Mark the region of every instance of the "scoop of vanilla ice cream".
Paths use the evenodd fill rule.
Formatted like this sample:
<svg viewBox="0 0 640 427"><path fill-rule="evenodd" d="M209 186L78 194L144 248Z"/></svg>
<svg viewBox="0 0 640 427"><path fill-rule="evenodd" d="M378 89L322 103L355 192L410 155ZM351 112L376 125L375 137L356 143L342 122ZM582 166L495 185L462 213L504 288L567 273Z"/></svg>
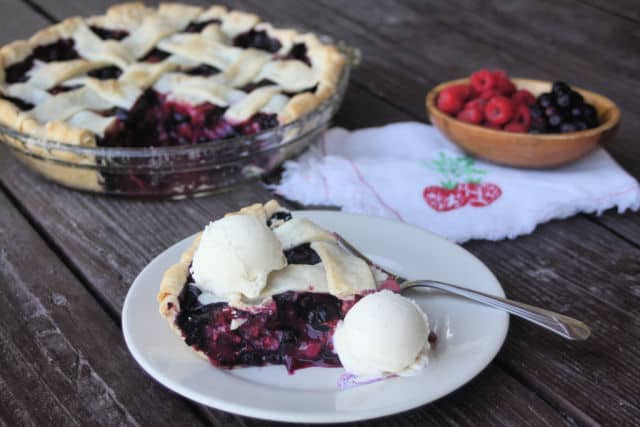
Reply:
<svg viewBox="0 0 640 427"><path fill-rule="evenodd" d="M248 298L257 298L265 286L270 272L283 268L287 264L280 241L270 229L256 217L251 215L232 215L213 222L206 226L193 258L191 271L196 284L201 290L210 292L222 297L229 297L242 295Z"/></svg>
<svg viewBox="0 0 640 427"><path fill-rule="evenodd" d="M429 329L427 317L415 302L389 290L384 290L366 296L356 303L347 313L343 321L338 324L333 337L334 349L346 371L358 376L373 377L391 374L409 375L423 367L428 361L427 353L429 349L428 335Z"/></svg>

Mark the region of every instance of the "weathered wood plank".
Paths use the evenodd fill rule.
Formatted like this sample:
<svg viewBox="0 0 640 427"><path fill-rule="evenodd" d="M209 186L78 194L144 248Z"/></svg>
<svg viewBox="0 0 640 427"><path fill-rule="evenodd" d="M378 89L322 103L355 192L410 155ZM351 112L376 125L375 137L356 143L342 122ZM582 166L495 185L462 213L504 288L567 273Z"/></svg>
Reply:
<svg viewBox="0 0 640 427"><path fill-rule="evenodd" d="M0 13L3 18L2 26L0 28L0 45L6 44L18 39L24 39L28 38L38 29L50 25L47 20L35 12L27 5L19 0L4 0L0 5Z"/></svg>
<svg viewBox="0 0 640 427"><path fill-rule="evenodd" d="M640 422L640 389L637 378L628 377L629 364L634 365L640 361L640 348L630 343L639 340L638 282L640 284L640 270L637 260L640 256L637 248L610 234L600 232L600 228L583 218L575 218L542 226L534 235L499 243L473 242L465 246L477 255L494 270L512 298L569 314L584 320L592 328L593 336L589 341L582 343L567 342L547 332L518 320L512 321L512 332L499 359L502 364L549 398L556 395L601 423L632 424ZM612 405L617 405L615 411L611 411Z"/></svg>
<svg viewBox="0 0 640 427"><path fill-rule="evenodd" d="M640 8L636 0L618 0L614 2L608 2L593 0L578 0L580 2L602 11L605 11L609 13L628 20L640 23Z"/></svg>
<svg viewBox="0 0 640 427"><path fill-rule="evenodd" d="M0 248L0 338L0 387L3 396L0 400L1 418L10 425L77 425L100 424L117 425L160 424L170 419L189 425L200 425L200 421L182 399L170 393L144 374L129 355L117 326L30 226L4 195L0 193L0 241L4 242Z"/></svg>

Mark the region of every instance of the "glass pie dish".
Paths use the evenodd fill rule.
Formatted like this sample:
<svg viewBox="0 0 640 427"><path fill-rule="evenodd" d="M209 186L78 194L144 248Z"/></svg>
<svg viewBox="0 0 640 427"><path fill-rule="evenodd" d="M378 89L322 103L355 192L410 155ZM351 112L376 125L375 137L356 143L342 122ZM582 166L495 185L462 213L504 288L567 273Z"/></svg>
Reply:
<svg viewBox="0 0 640 427"><path fill-rule="evenodd" d="M154 147L86 147L34 137L0 125L0 140L9 146L16 157L34 171L54 182L75 189L113 195L141 197L162 197L177 198L210 194L244 182L258 178L272 171L286 160L297 155L322 136L341 104L348 84L351 68L359 64L360 51L341 42L335 44L347 59L339 78L335 92L319 106L307 114L291 122L253 134L189 145ZM328 37L323 37L321 41L332 42Z"/></svg>

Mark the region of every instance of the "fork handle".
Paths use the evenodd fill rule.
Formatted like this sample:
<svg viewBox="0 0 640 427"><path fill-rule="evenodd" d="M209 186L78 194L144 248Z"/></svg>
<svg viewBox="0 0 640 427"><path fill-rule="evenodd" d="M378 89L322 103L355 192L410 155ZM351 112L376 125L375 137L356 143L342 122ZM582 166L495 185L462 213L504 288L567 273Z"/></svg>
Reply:
<svg viewBox="0 0 640 427"><path fill-rule="evenodd" d="M548 310L503 298L490 295L484 293L463 288L453 285L441 282L428 280L418 280L402 283L400 286L401 290L417 287L424 287L436 289L463 297L510 313L547 329L565 338L572 340L586 340L590 335L590 329L582 322L576 319Z"/></svg>

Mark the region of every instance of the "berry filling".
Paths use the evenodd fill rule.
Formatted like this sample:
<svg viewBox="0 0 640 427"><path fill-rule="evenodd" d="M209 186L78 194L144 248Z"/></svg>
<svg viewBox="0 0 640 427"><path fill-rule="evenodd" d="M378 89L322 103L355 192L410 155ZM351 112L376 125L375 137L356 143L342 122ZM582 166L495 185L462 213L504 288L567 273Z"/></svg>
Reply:
<svg viewBox="0 0 640 427"><path fill-rule="evenodd" d="M82 85L67 85L69 86L62 85L58 85L46 91L52 95L55 95L61 93L70 91L76 89L80 88Z"/></svg>
<svg viewBox="0 0 640 427"><path fill-rule="evenodd" d="M107 29L95 26L90 26L90 29L99 37L104 40L118 40L118 41L123 39L129 35L128 31L124 30L115 30Z"/></svg>
<svg viewBox="0 0 640 427"><path fill-rule="evenodd" d="M288 221L292 219L292 217L291 213L284 211L278 211L273 214L267 221L267 226L270 228L275 221L280 221L284 222Z"/></svg>
<svg viewBox="0 0 640 427"><path fill-rule="evenodd" d="M202 31L205 27L211 24L218 23L219 25L220 21L221 20L216 19L212 19L210 20L199 22L193 22L188 25L183 31L183 32L188 33L198 33Z"/></svg>
<svg viewBox="0 0 640 427"><path fill-rule="evenodd" d="M321 262L319 255L312 249L309 243L306 243L284 251L285 256L287 260L288 264L306 264L313 265Z"/></svg>
<svg viewBox="0 0 640 427"><path fill-rule="evenodd" d="M32 69L35 59L44 62L62 61L80 58L74 47L74 41L70 39L61 39L53 43L36 47L31 54L21 61L10 66L5 69L5 81L10 84L27 81L27 73Z"/></svg>
<svg viewBox="0 0 640 427"><path fill-rule="evenodd" d="M225 368L231 368L239 366L262 366L268 364L283 364L291 374L298 369L315 366L324 367L341 367L338 356L334 353L331 338L338 322L360 297L356 297L353 301L342 301L330 294L287 292L273 296L273 302L250 312L229 307L226 303L200 304L198 298L202 291L187 282L179 296L181 309L176 318L176 325L180 328L187 344L206 354L213 365ZM235 329L231 330L231 321L243 322Z"/></svg>
<svg viewBox="0 0 640 427"><path fill-rule="evenodd" d="M194 105L167 100L167 96L148 88L129 111L119 109L111 112L116 114L117 120L106 132L104 136L98 143L102 146L118 146L141 147L180 145L200 143L221 139L226 139L241 135L250 135L279 125L276 115L260 113L241 123L231 123L222 117L226 109L209 103Z"/></svg>
<svg viewBox="0 0 640 427"><path fill-rule="evenodd" d="M143 62L156 63L157 63L162 61L169 57L171 54L165 51L155 48L154 48L139 60Z"/></svg>
<svg viewBox="0 0 640 427"><path fill-rule="evenodd" d="M266 52L274 53L279 51L282 45L277 39L272 38L267 35L266 31L258 31L251 29L250 31L240 34L234 38L232 45L243 48L253 48L268 51Z"/></svg>
<svg viewBox="0 0 640 427"><path fill-rule="evenodd" d="M101 68L90 71L87 74L91 77L101 80L116 79L122 74L122 70L116 66L106 66Z"/></svg>
<svg viewBox="0 0 640 427"><path fill-rule="evenodd" d="M298 43L293 45L287 56L287 59L296 59L304 62L308 65L312 65L311 64L310 60L307 54L307 46L303 43Z"/></svg>
<svg viewBox="0 0 640 427"><path fill-rule="evenodd" d="M8 101L12 103L18 108L23 111L29 110L33 108L34 104L21 100L21 99L3 95L0 95L0 99L3 99Z"/></svg>
<svg viewBox="0 0 640 427"><path fill-rule="evenodd" d="M206 64L202 64L182 72L185 74L197 76L202 76L207 77L218 73L221 71L217 68Z"/></svg>

